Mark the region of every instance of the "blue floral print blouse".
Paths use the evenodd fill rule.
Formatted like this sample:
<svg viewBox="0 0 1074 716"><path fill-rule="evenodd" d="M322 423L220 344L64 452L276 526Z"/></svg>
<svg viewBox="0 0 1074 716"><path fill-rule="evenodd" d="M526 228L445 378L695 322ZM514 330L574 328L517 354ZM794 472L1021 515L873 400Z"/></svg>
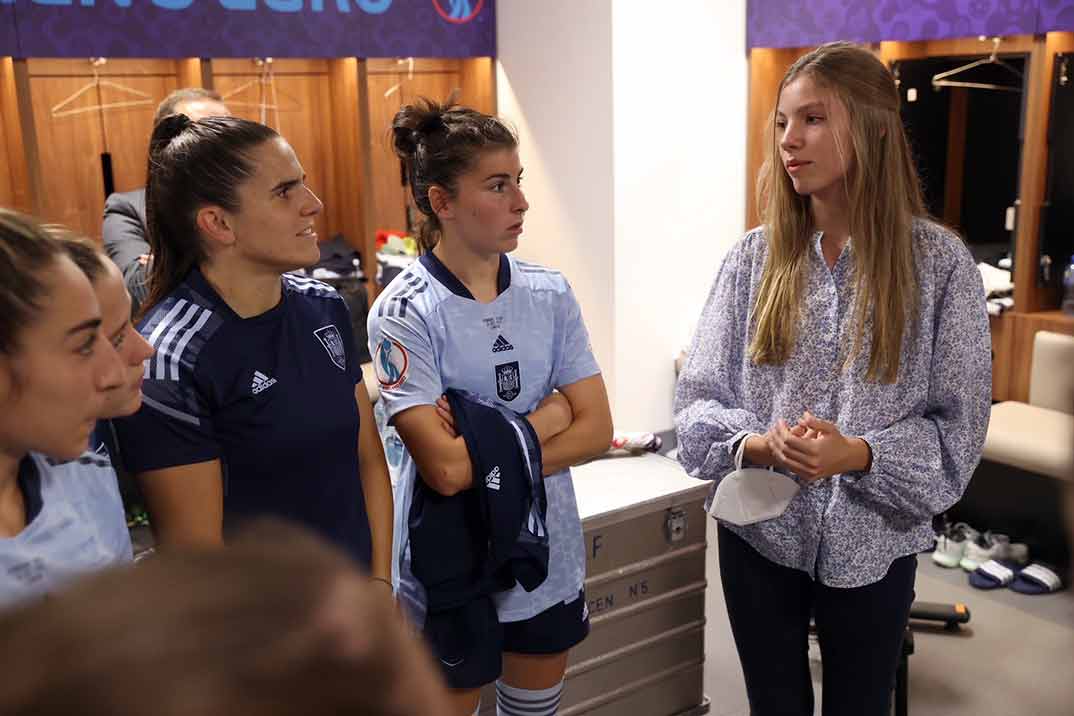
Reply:
<svg viewBox="0 0 1074 716"><path fill-rule="evenodd" d="M763 227L749 232L725 257L700 318L690 352L677 385L674 408L681 464L692 476L717 482L734 468L734 453L740 440L751 433L764 434L780 417L793 425L805 410L836 424L844 435L864 438L872 450L870 471L841 474L803 486L786 511L775 519L743 527L726 525L772 562L802 570L829 587L858 587L881 580L894 559L929 548L933 539L931 520L959 500L980 458L989 418L991 398L991 343L982 280L971 254L957 235L927 220L916 220L913 229L920 304L916 327L904 338L897 380L892 385L866 379L870 343L867 332L861 351L849 365L843 365L855 335L853 243L851 239L831 270L822 256L820 231L814 236L796 346L784 365L756 365L748 358L752 314L768 249Z"/></svg>

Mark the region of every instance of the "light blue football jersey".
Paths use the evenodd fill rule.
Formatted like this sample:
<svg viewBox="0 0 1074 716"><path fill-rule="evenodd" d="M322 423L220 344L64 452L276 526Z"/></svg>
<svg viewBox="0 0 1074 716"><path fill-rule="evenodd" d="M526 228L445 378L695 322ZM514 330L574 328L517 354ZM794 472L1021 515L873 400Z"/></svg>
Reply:
<svg viewBox="0 0 1074 716"><path fill-rule="evenodd" d="M20 466L20 480L23 484L28 511L34 513L29 523L19 534L9 538L0 538L0 606L6 606L50 593L77 576L131 562L132 548L115 472L106 456L86 451L78 460L58 463L36 453L30 453Z"/></svg>
<svg viewBox="0 0 1074 716"><path fill-rule="evenodd" d="M566 279L557 271L501 256L498 297L487 305L476 301L462 283L432 254L426 254L395 278L373 304L368 317L368 335L386 420L411 406L432 405L449 388L470 391L525 415L554 390L600 373L576 299ZM574 601L585 577L585 557L581 526L570 470L564 470L544 478L548 501L549 573L545 582L529 594L519 586L495 596L500 619L505 622L525 620L560 602ZM423 591L408 570L407 522L416 475L415 464L390 425L382 433L392 473L395 498L395 546L401 595L419 615Z"/></svg>

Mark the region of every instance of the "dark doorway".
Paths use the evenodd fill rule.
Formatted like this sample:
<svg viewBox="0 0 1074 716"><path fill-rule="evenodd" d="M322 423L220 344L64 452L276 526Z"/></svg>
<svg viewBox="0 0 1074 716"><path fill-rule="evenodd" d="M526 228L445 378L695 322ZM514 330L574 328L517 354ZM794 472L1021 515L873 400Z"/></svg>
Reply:
<svg viewBox="0 0 1074 716"><path fill-rule="evenodd" d="M1044 213L1041 224L1040 246L1041 258L1048 257L1051 269L1048 276L1042 276L1044 284L1058 286L1064 269L1071 260L1074 253L1074 54L1060 54L1055 57L1052 100L1050 112L1048 140L1048 178Z"/></svg>
<svg viewBox="0 0 1074 716"><path fill-rule="evenodd" d="M977 260L993 263L1013 252L1014 208L1018 197L1019 173L1023 136L1024 83L1013 71L997 65L982 65L948 79L1009 87L1015 91L959 87L934 87L932 81L935 75L964 65L977 58L940 57L905 61L894 63L901 99L901 113L919 172L929 213L961 232ZM1022 55L1000 58L1024 77L1026 58Z"/></svg>

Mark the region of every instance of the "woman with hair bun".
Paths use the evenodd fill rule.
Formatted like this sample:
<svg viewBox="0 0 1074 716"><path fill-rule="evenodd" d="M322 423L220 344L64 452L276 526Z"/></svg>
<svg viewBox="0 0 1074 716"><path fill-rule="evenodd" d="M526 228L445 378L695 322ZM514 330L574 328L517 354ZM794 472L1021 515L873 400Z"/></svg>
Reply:
<svg viewBox="0 0 1074 716"><path fill-rule="evenodd" d="M823 656L823 714L886 714L914 591L917 553L933 545L932 518L959 500L980 457L991 408L990 339L981 278L969 251L956 235L928 218L899 113L899 96L891 72L870 52L846 43L830 43L799 58L783 77L771 119L768 157L758 181L764 223L729 250L712 288L677 388L674 409L681 463L691 475L718 483L743 465L774 469L794 481L788 504L776 501L769 519L752 522L717 509L721 581L753 715L814 713L807 648L810 617L814 618Z"/></svg>
<svg viewBox="0 0 1074 716"><path fill-rule="evenodd" d="M144 371L144 406L135 416L115 421L126 468L138 477L157 540L163 544L218 544L244 519L268 515L294 520L329 539L390 588L391 495L386 466L353 345L347 309L334 288L287 272L316 263L320 254L313 222L323 205L306 184L306 174L289 144L270 127L233 117L210 117L195 122L179 113L157 123L151 139L146 202L149 240L154 257L149 278L149 293L138 329L156 350Z"/></svg>
<svg viewBox="0 0 1074 716"><path fill-rule="evenodd" d="M394 145L404 162L415 204L424 216L420 239L423 255L395 279L377 299L369 313L369 338L388 419L406 445L396 485L396 529L400 535L401 601L425 623L425 632L455 693L455 713L468 716L479 708L479 687L496 680L498 715L542 716L558 712L568 651L588 635L588 615L583 588L585 561L581 527L569 466L605 451L611 439L611 420L606 391L574 294L562 273L508 256L518 245L528 204L521 189L522 171L515 134L498 119L451 103L442 104L426 101L401 108L393 122ZM521 585L492 595L488 609L471 612L470 631L488 636L461 642L447 630L433 629L423 615L425 591L412 572L408 521L418 479L432 492L449 497L474 487L474 467L463 436L456 434L454 416L443 394L450 389L465 391L524 416L540 444L547 501L548 572L544 582L528 593ZM500 487L494 472L478 476L480 489ZM434 555L449 561L455 554Z"/></svg>

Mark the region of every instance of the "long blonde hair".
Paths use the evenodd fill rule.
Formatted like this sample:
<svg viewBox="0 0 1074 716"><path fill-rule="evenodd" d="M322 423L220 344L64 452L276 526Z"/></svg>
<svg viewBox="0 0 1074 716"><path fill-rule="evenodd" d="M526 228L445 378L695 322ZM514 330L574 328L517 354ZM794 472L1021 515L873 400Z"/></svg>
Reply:
<svg viewBox="0 0 1074 716"><path fill-rule="evenodd" d="M871 319L871 344L867 379L892 384L897 378L903 339L918 315L918 286L914 263L912 228L914 218L928 216L899 112L899 95L890 71L872 53L849 43L839 42L824 45L798 59L785 74L767 127L768 146L756 187L769 249L754 310L755 333L750 345L750 357L756 364L782 364L789 358L795 345L813 228L809 197L797 194L781 160L775 119L782 90L795 79L808 76L847 110L851 162L843 181L849 208L849 227L854 249L856 296L856 334L847 364L860 352ZM836 135L837 148L844 157L848 154Z"/></svg>

